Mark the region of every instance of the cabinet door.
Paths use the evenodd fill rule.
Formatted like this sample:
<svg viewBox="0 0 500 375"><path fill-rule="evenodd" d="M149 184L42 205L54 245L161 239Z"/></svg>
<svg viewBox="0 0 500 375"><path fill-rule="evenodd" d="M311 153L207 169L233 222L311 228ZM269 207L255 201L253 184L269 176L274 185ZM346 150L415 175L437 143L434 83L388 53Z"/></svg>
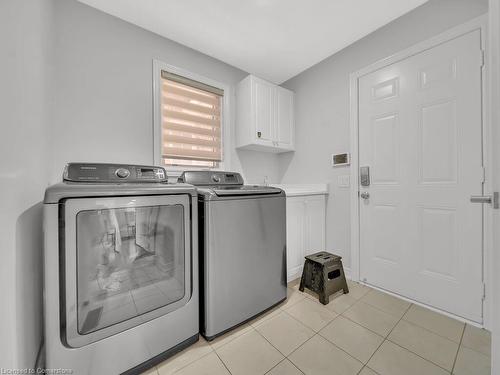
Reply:
<svg viewBox="0 0 500 375"><path fill-rule="evenodd" d="M279 147L293 149L294 143L294 93L291 91L277 86L276 93L277 112L276 129L276 139Z"/></svg>
<svg viewBox="0 0 500 375"><path fill-rule="evenodd" d="M287 275L288 281L292 280L300 276L304 262L305 232L305 208L304 199L301 197L289 197L287 200L287 257Z"/></svg>
<svg viewBox="0 0 500 375"><path fill-rule="evenodd" d="M264 144L268 142L272 144L274 137L274 99L275 91L273 85L259 79L253 79L253 85L254 101L255 105L254 107L255 129L256 132L255 137L258 141L262 141Z"/></svg>
<svg viewBox="0 0 500 375"><path fill-rule="evenodd" d="M322 195L308 196L305 203L305 222L306 220L305 229L305 255L312 254L321 251L325 251L325 234L326 216L325 197Z"/></svg>

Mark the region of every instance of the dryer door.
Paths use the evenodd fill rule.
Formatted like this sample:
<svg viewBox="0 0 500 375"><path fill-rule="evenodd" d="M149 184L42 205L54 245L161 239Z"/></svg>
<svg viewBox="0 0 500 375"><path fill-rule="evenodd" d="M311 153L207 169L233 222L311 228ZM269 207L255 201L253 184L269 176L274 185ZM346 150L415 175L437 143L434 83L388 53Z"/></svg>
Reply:
<svg viewBox="0 0 500 375"><path fill-rule="evenodd" d="M163 196L113 197L69 199L63 204L64 230L64 246L61 250L61 279L64 283L65 311L61 325L65 331L66 346L79 347L112 335L173 311L185 305L190 298L191 284L191 255L190 204L188 195L169 195Z"/></svg>

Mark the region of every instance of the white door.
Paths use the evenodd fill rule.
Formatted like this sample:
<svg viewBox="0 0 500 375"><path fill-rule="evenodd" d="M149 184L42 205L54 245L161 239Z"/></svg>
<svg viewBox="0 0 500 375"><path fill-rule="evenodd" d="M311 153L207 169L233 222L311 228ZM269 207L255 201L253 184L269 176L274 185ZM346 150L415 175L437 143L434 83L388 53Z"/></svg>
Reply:
<svg viewBox="0 0 500 375"><path fill-rule="evenodd" d="M289 148L293 148L293 130L294 126L293 121L294 116L293 111L293 92L279 87L276 88L277 113L276 134L277 139L276 139L280 147Z"/></svg>
<svg viewBox="0 0 500 375"><path fill-rule="evenodd" d="M301 272L304 261L304 252L305 240L304 236L305 232L305 205L303 197L289 197L286 199L287 219L286 227L287 233L287 263L288 277L289 281L299 277Z"/></svg>
<svg viewBox="0 0 500 375"><path fill-rule="evenodd" d="M325 195L317 195L315 196L310 196L306 198L305 207L305 216L306 220L305 231L305 255L309 255L318 252L326 250L325 245L325 228L326 224L325 203Z"/></svg>
<svg viewBox="0 0 500 375"><path fill-rule="evenodd" d="M360 186L361 195L370 194L367 199L360 197L360 278L368 283L476 322L482 322L482 205L470 203L470 195L481 195L483 190L481 94L481 71L482 59L479 29L359 78L359 165L370 167L370 186Z"/></svg>
<svg viewBox="0 0 500 375"><path fill-rule="evenodd" d="M254 112L256 128L256 138L266 143L267 140L270 144L274 138L274 87L266 82L255 78L253 80L254 87L253 88L255 107L255 112Z"/></svg>

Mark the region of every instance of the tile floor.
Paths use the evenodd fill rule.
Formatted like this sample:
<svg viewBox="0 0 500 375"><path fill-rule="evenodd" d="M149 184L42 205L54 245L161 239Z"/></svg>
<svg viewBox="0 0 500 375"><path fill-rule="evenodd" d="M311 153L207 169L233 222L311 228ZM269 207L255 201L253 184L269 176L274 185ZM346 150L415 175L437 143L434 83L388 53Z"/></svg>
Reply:
<svg viewBox="0 0 500 375"><path fill-rule="evenodd" d="M298 374L361 375L417 375L426 374L483 375L490 374L490 336L488 332L474 327L354 282L349 282L350 294L332 296L328 305L321 305L314 294L308 292L300 293L296 281L289 284L287 301L271 311L211 342L200 338L199 342L154 368L145 374L164 375L172 374L185 375L197 374L218 375L228 374L239 375L251 374L292 375Z"/></svg>

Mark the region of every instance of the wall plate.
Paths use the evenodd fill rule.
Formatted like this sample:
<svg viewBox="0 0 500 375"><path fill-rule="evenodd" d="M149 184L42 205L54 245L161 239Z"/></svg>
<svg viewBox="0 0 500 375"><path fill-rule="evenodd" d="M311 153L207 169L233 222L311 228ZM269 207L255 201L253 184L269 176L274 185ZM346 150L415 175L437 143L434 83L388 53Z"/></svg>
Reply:
<svg viewBox="0 0 500 375"><path fill-rule="evenodd" d="M348 153L342 153L338 154L333 154L331 155L331 159L332 167L342 166L346 166L350 165L350 154Z"/></svg>

